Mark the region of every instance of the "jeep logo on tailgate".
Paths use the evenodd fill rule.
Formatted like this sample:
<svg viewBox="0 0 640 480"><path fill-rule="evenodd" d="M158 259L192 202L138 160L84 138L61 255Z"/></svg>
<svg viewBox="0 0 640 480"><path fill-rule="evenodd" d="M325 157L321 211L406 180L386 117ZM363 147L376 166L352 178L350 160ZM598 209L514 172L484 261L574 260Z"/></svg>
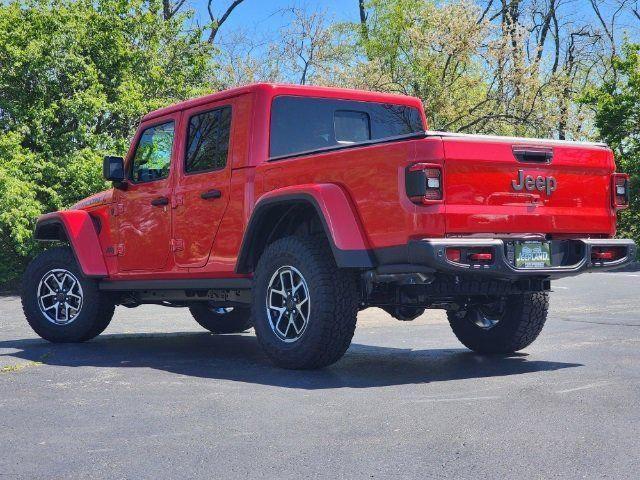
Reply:
<svg viewBox="0 0 640 480"><path fill-rule="evenodd" d="M533 191L537 189L539 191L545 191L549 197L557 188L557 180L552 176L547 177L541 176L534 177L530 174L525 176L524 172L521 168L518 172L518 180L512 180L512 186L515 191L520 191L524 189L528 191Z"/></svg>

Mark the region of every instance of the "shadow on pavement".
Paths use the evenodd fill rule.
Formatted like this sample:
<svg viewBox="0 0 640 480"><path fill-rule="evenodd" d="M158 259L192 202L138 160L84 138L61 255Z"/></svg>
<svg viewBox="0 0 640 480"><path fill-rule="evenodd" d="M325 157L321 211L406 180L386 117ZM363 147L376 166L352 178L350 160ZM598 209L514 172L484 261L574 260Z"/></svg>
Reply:
<svg viewBox="0 0 640 480"><path fill-rule="evenodd" d="M42 340L32 339L0 341L0 349L15 349L19 351L1 355L41 362L47 365L71 367L149 368L178 374L203 378L221 379L299 389L361 388L446 381L473 378L495 377L561 369L582 366L582 364L527 360L525 353L506 356L481 356L464 349L443 349L415 350L356 344L352 344L343 360L331 367L318 371L287 371L272 366L262 352L254 335L216 335L195 332L189 333L103 335L92 341L81 344L52 344Z"/></svg>

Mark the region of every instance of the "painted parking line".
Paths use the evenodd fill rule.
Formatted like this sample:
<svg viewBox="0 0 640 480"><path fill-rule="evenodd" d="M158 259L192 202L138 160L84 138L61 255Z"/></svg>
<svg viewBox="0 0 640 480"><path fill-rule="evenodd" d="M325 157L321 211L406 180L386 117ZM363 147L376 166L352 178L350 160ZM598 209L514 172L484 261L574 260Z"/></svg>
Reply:
<svg viewBox="0 0 640 480"><path fill-rule="evenodd" d="M603 275L614 275L630 277L640 277L640 274L635 273L621 272L598 272L598 274Z"/></svg>
<svg viewBox="0 0 640 480"><path fill-rule="evenodd" d="M421 399L412 403L422 403L445 402L472 402L476 401L497 400L502 397L496 396L479 396L477 397L462 397L440 398L431 398Z"/></svg>
<svg viewBox="0 0 640 480"><path fill-rule="evenodd" d="M610 384L612 382L596 382L598 383L594 383L568 389L556 391L556 393L560 394L569 393L600 387L606 386Z"/></svg>

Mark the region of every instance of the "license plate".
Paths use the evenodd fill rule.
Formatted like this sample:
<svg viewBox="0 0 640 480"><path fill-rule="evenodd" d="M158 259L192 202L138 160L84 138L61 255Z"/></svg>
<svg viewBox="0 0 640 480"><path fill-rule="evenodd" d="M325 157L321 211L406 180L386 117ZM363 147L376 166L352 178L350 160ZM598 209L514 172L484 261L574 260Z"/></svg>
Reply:
<svg viewBox="0 0 640 480"><path fill-rule="evenodd" d="M515 247L515 264L516 268L533 269L551 267L550 243L546 242L525 241L527 242L516 243Z"/></svg>

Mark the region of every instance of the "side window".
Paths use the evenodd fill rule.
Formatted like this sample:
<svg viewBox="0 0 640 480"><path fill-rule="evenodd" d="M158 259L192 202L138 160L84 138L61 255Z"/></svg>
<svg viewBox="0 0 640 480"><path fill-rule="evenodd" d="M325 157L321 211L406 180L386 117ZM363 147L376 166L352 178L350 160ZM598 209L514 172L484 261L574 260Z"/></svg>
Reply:
<svg viewBox="0 0 640 480"><path fill-rule="evenodd" d="M231 107L227 106L192 116L189 120L185 160L185 173L193 173L221 169L226 166L229 146L231 119Z"/></svg>
<svg viewBox="0 0 640 480"><path fill-rule="evenodd" d="M422 119L418 110L401 105L383 104L375 104L370 110L373 126L373 138L384 138L414 133L424 129L422 123Z"/></svg>
<svg viewBox="0 0 640 480"><path fill-rule="evenodd" d="M283 156L330 147L336 144L333 131L334 110L331 103L313 98L286 96L280 96L273 100L271 112L270 147L270 157L276 157Z"/></svg>
<svg viewBox="0 0 640 480"><path fill-rule="evenodd" d="M130 169L130 178L133 183L142 183L166 178L169 174L174 136L174 122L169 122L164 124L158 125L145 129L139 139Z"/></svg>
<svg viewBox="0 0 640 480"><path fill-rule="evenodd" d="M270 157L275 158L319 152L326 149L372 141L421 132L425 129L420 110L412 106L373 102L291 96L284 95L274 98L271 108L270 146Z"/></svg>
<svg viewBox="0 0 640 480"><path fill-rule="evenodd" d="M337 110L334 115L334 123L335 137L338 144L349 144L371 140L370 120L369 115L365 112L341 110Z"/></svg>

